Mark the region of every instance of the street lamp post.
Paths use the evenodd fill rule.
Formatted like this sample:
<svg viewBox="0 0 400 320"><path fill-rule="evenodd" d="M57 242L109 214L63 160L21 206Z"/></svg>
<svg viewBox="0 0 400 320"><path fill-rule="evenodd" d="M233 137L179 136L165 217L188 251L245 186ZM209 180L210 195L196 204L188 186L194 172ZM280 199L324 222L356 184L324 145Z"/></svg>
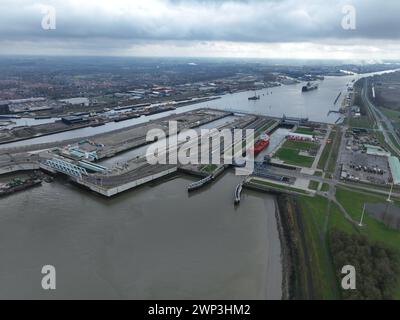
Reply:
<svg viewBox="0 0 400 320"><path fill-rule="evenodd" d="M359 225L359 227L363 227L363 223L365 212L365 203L363 209L363 210L361 218Z"/></svg>
<svg viewBox="0 0 400 320"><path fill-rule="evenodd" d="M391 188L389 195L387 199L388 202L393 202L391 199L392 194L393 190L394 183L392 183Z"/></svg>

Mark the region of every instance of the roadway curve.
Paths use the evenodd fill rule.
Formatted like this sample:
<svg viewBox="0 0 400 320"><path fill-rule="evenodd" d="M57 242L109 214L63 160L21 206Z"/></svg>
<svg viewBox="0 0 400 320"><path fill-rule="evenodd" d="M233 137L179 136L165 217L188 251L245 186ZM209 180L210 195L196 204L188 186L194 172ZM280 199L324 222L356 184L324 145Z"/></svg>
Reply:
<svg viewBox="0 0 400 320"><path fill-rule="evenodd" d="M369 87L367 78L366 80L365 78L362 93L362 99L364 103L370 111L373 116L380 131L383 133L386 144L400 157L400 150L393 142L389 135L389 133L392 135L398 145L400 145L400 140L390 120L371 102L368 96L368 89ZM387 129L387 131L383 126L383 122Z"/></svg>

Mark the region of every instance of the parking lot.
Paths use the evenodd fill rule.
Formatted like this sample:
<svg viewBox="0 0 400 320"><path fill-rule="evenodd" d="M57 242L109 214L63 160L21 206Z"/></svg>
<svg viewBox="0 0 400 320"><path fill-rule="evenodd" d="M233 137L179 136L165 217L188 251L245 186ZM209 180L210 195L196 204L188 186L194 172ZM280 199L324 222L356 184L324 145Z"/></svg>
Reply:
<svg viewBox="0 0 400 320"><path fill-rule="evenodd" d="M373 150L378 150L380 149L376 142L368 135L348 135L346 139L346 147L341 152L340 158L339 160L342 167L341 179L346 180L360 182L365 182L377 184L390 184L392 181L389 164L388 157L383 154L384 150L380 151L382 154L371 154L367 151L367 147L372 148L374 147L365 143L374 143L377 149Z"/></svg>
<svg viewBox="0 0 400 320"><path fill-rule="evenodd" d="M356 152L346 150L341 157L341 163L343 164L342 171L342 179L380 184L387 184L391 182L391 177L389 165L387 157L373 155L369 155L358 151Z"/></svg>

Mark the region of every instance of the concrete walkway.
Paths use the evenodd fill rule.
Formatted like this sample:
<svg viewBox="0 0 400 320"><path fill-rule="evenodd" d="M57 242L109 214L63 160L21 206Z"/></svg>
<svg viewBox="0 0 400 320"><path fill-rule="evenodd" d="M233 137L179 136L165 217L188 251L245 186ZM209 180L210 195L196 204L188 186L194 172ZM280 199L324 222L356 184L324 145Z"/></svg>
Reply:
<svg viewBox="0 0 400 320"><path fill-rule="evenodd" d="M332 127L330 126L329 125L328 131L322 143L312 166L311 169L316 170L317 170L318 165L323 152L326 146L332 131Z"/></svg>

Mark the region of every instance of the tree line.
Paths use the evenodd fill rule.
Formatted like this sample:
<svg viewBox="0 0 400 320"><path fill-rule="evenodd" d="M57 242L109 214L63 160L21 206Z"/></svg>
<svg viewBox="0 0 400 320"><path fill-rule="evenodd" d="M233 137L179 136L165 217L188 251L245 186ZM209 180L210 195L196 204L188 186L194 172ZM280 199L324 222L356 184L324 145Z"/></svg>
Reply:
<svg viewBox="0 0 400 320"><path fill-rule="evenodd" d="M356 290L343 291L343 298L349 300L390 300L394 299L396 290L399 284L398 280L400 277L400 257L399 252L386 247L381 243L371 243L365 236L358 234L348 234L338 230L333 230L330 234L330 247L337 275L340 280L345 276L341 274L342 267L346 265L351 265L355 267L356 271Z"/></svg>

